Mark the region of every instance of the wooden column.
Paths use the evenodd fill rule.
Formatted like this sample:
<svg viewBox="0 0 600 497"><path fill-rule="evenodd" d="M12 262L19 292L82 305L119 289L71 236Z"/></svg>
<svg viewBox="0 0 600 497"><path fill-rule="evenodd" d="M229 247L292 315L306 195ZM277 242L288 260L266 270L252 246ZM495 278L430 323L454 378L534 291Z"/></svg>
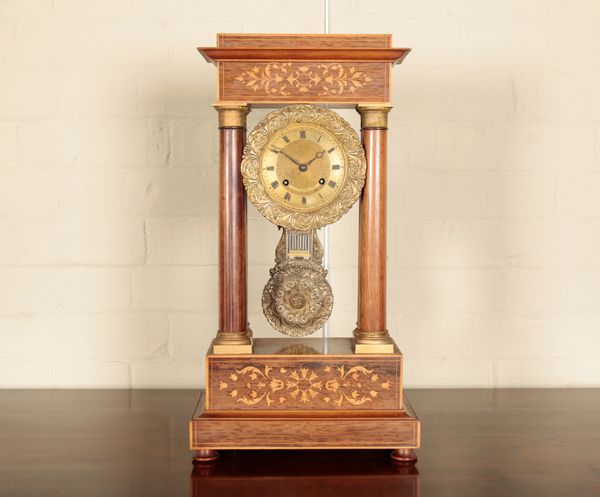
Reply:
<svg viewBox="0 0 600 497"><path fill-rule="evenodd" d="M219 326L217 336L214 342L213 352L217 354L236 353L252 353L251 332L248 325L247 312L247 276L246 197L242 181L240 168L245 138L246 118L249 108L244 104L216 104L215 107L219 115L220 151L219 178L219 263L218 267L219 279Z"/></svg>
<svg viewBox="0 0 600 497"><path fill-rule="evenodd" d="M393 353L394 347L386 326L386 210L387 206L386 187L387 147L387 116L392 107L388 105L358 105L357 110L361 116L361 133L367 161L367 168L365 184L360 201L359 214L359 267L358 312L357 328L354 332L356 353Z"/></svg>

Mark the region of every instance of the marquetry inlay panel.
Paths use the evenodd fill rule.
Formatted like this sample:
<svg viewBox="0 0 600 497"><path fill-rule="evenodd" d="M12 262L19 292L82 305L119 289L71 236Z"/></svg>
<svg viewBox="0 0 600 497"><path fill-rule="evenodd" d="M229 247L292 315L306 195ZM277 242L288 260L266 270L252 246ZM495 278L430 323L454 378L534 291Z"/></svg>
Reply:
<svg viewBox="0 0 600 497"><path fill-rule="evenodd" d="M375 95L381 101L389 101L388 73L390 64L382 62L323 62L301 61L299 62L276 62L220 63L219 73L220 83L220 100L232 100L262 102L278 101L291 102L321 99L325 101L352 102L373 101Z"/></svg>
<svg viewBox="0 0 600 497"><path fill-rule="evenodd" d="M380 410L401 408L401 356L391 356L383 361L381 357L376 359L347 357L316 357L312 359L288 356L283 358L264 357L232 358L210 356L208 360L208 384L207 410L223 410L227 409L244 410Z"/></svg>

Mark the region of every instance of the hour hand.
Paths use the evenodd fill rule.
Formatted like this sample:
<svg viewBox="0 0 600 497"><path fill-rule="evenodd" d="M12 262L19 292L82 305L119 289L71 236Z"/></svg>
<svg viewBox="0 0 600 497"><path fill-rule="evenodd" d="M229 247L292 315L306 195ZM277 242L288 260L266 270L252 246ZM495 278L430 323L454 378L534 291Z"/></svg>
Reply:
<svg viewBox="0 0 600 497"><path fill-rule="evenodd" d="M317 152L317 153L313 159L309 160L306 164L306 166L310 165L312 162L318 159L322 158L325 153L325 151L319 151L321 152Z"/></svg>

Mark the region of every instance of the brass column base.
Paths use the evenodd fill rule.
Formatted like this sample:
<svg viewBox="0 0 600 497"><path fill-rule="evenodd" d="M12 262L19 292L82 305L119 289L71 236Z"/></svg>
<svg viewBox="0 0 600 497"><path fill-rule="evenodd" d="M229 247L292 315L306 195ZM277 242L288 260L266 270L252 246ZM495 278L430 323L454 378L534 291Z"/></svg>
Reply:
<svg viewBox="0 0 600 497"><path fill-rule="evenodd" d="M354 339L354 352L357 354L371 354L394 353L394 343L386 329L384 332L367 332L356 329L353 331Z"/></svg>
<svg viewBox="0 0 600 497"><path fill-rule="evenodd" d="M219 331L212 345L212 353L217 354L252 354L252 331L249 329L243 333L233 332L225 332Z"/></svg>

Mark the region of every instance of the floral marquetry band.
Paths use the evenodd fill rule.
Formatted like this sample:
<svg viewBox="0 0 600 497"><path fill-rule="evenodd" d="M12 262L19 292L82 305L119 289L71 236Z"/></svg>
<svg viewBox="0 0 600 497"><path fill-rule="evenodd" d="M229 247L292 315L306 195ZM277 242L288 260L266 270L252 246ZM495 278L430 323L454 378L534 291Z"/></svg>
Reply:
<svg viewBox="0 0 600 497"><path fill-rule="evenodd" d="M399 394L397 369L385 365L329 363L317 364L313 363L283 364L244 363L237 367L218 371L218 377L211 384L209 393L211 409L231 408L256 410L265 409L290 410L328 410L347 409L356 410L389 409L399 406Z"/></svg>

